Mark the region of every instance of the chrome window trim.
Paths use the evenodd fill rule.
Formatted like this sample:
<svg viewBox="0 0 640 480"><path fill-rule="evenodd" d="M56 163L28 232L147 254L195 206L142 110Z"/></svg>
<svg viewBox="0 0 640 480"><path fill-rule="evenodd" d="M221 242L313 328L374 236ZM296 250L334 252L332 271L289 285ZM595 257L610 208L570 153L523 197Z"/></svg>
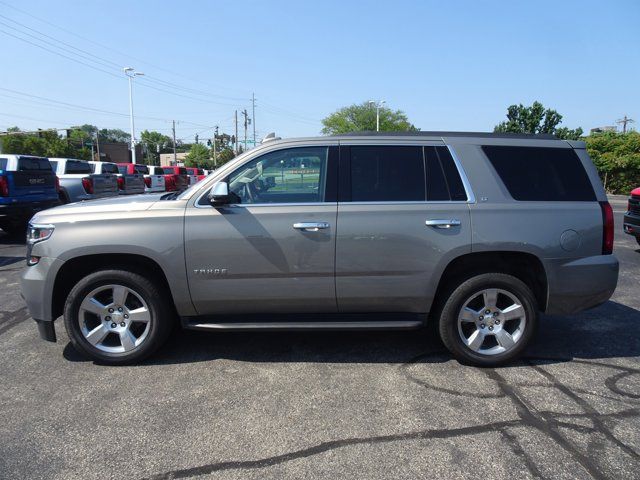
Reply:
<svg viewBox="0 0 640 480"><path fill-rule="evenodd" d="M463 184L467 197L466 203L474 204L476 203L476 199L465 171L460 162L453 148L449 145L445 145L449 151L453 159Z"/></svg>
<svg viewBox="0 0 640 480"><path fill-rule="evenodd" d="M434 204L476 204L476 199L465 171L456 154L452 147L446 144L433 145L429 142L422 141L419 145L426 146L444 146L449 150L462 182L467 196L467 200L445 201L441 200L435 201L381 201L359 202L314 202L292 203L265 203L243 204L230 204L223 207L230 208L253 206L263 207L274 206L298 206L331 205L335 204L346 205L389 205ZM203 205L199 205L200 201L204 195L208 194L210 187L205 187L203 193L195 198L193 205L196 208L215 208L209 204ZM280 144L279 147L283 147L282 149L299 147L312 145L297 145L293 146ZM256 155L248 158L236 167L240 167L260 155ZM279 148L265 149L259 154L265 154L275 150L279 150ZM332 144L325 144L321 144L328 147ZM209 182L215 183L212 178ZM223 178L229 175L227 173Z"/></svg>

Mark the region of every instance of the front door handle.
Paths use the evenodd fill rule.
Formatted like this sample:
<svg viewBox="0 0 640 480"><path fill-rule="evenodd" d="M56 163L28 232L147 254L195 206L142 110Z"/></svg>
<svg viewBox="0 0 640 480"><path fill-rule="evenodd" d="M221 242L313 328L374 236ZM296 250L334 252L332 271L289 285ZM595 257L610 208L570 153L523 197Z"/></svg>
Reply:
<svg viewBox="0 0 640 480"><path fill-rule="evenodd" d="M329 223L325 222L298 222L293 224L293 228L299 230L311 232L315 232L321 229L326 229L330 227Z"/></svg>
<svg viewBox="0 0 640 480"><path fill-rule="evenodd" d="M460 220L456 219L433 219L429 220L426 220L425 225L440 229L448 229L455 226L460 226L461 224Z"/></svg>

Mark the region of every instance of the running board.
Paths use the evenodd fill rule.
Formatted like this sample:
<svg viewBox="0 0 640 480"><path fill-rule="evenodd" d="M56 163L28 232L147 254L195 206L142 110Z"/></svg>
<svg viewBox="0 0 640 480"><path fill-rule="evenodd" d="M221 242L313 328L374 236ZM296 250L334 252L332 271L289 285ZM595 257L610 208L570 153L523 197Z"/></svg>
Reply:
<svg viewBox="0 0 640 480"><path fill-rule="evenodd" d="M424 325L424 322L419 320L399 320L395 321L349 321L339 322L323 321L301 322L237 322L215 323L197 323L187 322L184 324L185 328L197 330L230 331L296 331L319 330L404 330L417 329Z"/></svg>

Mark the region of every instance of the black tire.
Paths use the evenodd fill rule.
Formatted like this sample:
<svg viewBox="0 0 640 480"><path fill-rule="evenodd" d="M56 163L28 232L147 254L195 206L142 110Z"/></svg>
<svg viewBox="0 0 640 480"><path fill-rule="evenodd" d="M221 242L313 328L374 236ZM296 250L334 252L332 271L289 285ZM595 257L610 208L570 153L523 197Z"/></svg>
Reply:
<svg viewBox="0 0 640 480"><path fill-rule="evenodd" d="M639 246L640 244L640 236L636 237L635 238L637 242Z"/></svg>
<svg viewBox="0 0 640 480"><path fill-rule="evenodd" d="M69 203L69 200L65 193L61 191L58 194L60 205L63 205Z"/></svg>
<svg viewBox="0 0 640 480"><path fill-rule="evenodd" d="M492 367L507 363L518 357L527 346L533 337L538 321L538 314L537 305L534 294L526 284L514 276L500 273L485 273L473 277L463 282L454 289L438 313L440 337L446 347L461 363L484 367ZM506 351L490 355L486 353L479 353L473 350L463 342L458 326L458 317L465 303L477 293L487 289L497 289L505 291L514 296L523 308L526 316L526 321L520 337L514 345ZM492 336L490 332L484 330L483 326L484 332Z"/></svg>
<svg viewBox="0 0 640 480"><path fill-rule="evenodd" d="M103 364L116 365L132 364L140 361L152 354L165 342L175 322L174 309L169 300L170 296L154 282L147 278L143 274L122 269L99 270L84 277L73 287L66 300L64 308L64 323L71 343L80 353ZM100 287L113 284L120 285L133 290L146 302L150 316L148 333L141 343L128 352L114 353L106 352L93 345L85 338L80 327L79 314L80 305L89 293Z"/></svg>

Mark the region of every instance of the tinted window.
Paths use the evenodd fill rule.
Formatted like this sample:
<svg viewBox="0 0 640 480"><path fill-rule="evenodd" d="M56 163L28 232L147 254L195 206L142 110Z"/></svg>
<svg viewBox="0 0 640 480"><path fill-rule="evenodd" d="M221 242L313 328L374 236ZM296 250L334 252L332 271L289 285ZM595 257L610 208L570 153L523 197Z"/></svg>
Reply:
<svg viewBox="0 0 640 480"><path fill-rule="evenodd" d="M142 174L148 174L149 172L148 167L145 165L136 164L135 163L134 168L135 173Z"/></svg>
<svg viewBox="0 0 640 480"><path fill-rule="evenodd" d="M47 158L33 157L29 157L22 156L18 158L17 171L32 171L37 170L48 171L52 171L51 164Z"/></svg>
<svg viewBox="0 0 640 480"><path fill-rule="evenodd" d="M120 174L126 175L127 173L128 168L125 166L117 166L118 170Z"/></svg>
<svg viewBox="0 0 640 480"><path fill-rule="evenodd" d="M7 166L7 159L5 158L0 158L0 170L6 170Z"/></svg>
<svg viewBox="0 0 640 480"><path fill-rule="evenodd" d="M437 153L443 169L445 176L451 199L454 201L467 201L467 196L457 168L449 150L447 147L441 146L443 147L436 147L436 153Z"/></svg>
<svg viewBox="0 0 640 480"><path fill-rule="evenodd" d="M425 201L425 176L423 156L421 147L398 146L353 146L350 148L351 154L351 200L355 202L360 201Z"/></svg>
<svg viewBox="0 0 640 480"><path fill-rule="evenodd" d="M482 148L513 198L522 201L595 201L595 195L588 177L579 159L573 149L530 147L484 146Z"/></svg>
<svg viewBox="0 0 640 480"><path fill-rule="evenodd" d="M275 151L263 155L245 164L229 176L229 188L236 196L237 203L304 203L323 202L325 197L325 189L328 155L328 147L302 147Z"/></svg>
<svg viewBox="0 0 640 480"><path fill-rule="evenodd" d="M187 168L181 167L179 169L179 174L182 175L187 175L188 173L186 169Z"/></svg>
<svg viewBox="0 0 640 480"><path fill-rule="evenodd" d="M114 164L110 163L105 163L103 164L102 165L102 173L109 173L118 174L119 172L118 166Z"/></svg>
<svg viewBox="0 0 640 480"><path fill-rule="evenodd" d="M430 201L450 201L450 196L449 191L442 166L437 153L436 152L436 147L425 147L426 172L427 182L427 199Z"/></svg>
<svg viewBox="0 0 640 480"><path fill-rule="evenodd" d="M52 171L55 172L57 171L57 166L58 162L56 161L50 160L50 163Z"/></svg>
<svg viewBox="0 0 640 480"><path fill-rule="evenodd" d="M66 160L65 171L66 174L88 174L92 173L92 168L90 164L86 162L77 161L73 160Z"/></svg>
<svg viewBox="0 0 640 480"><path fill-rule="evenodd" d="M163 169L165 175L166 174L173 174L175 173L173 167L167 167Z"/></svg>

